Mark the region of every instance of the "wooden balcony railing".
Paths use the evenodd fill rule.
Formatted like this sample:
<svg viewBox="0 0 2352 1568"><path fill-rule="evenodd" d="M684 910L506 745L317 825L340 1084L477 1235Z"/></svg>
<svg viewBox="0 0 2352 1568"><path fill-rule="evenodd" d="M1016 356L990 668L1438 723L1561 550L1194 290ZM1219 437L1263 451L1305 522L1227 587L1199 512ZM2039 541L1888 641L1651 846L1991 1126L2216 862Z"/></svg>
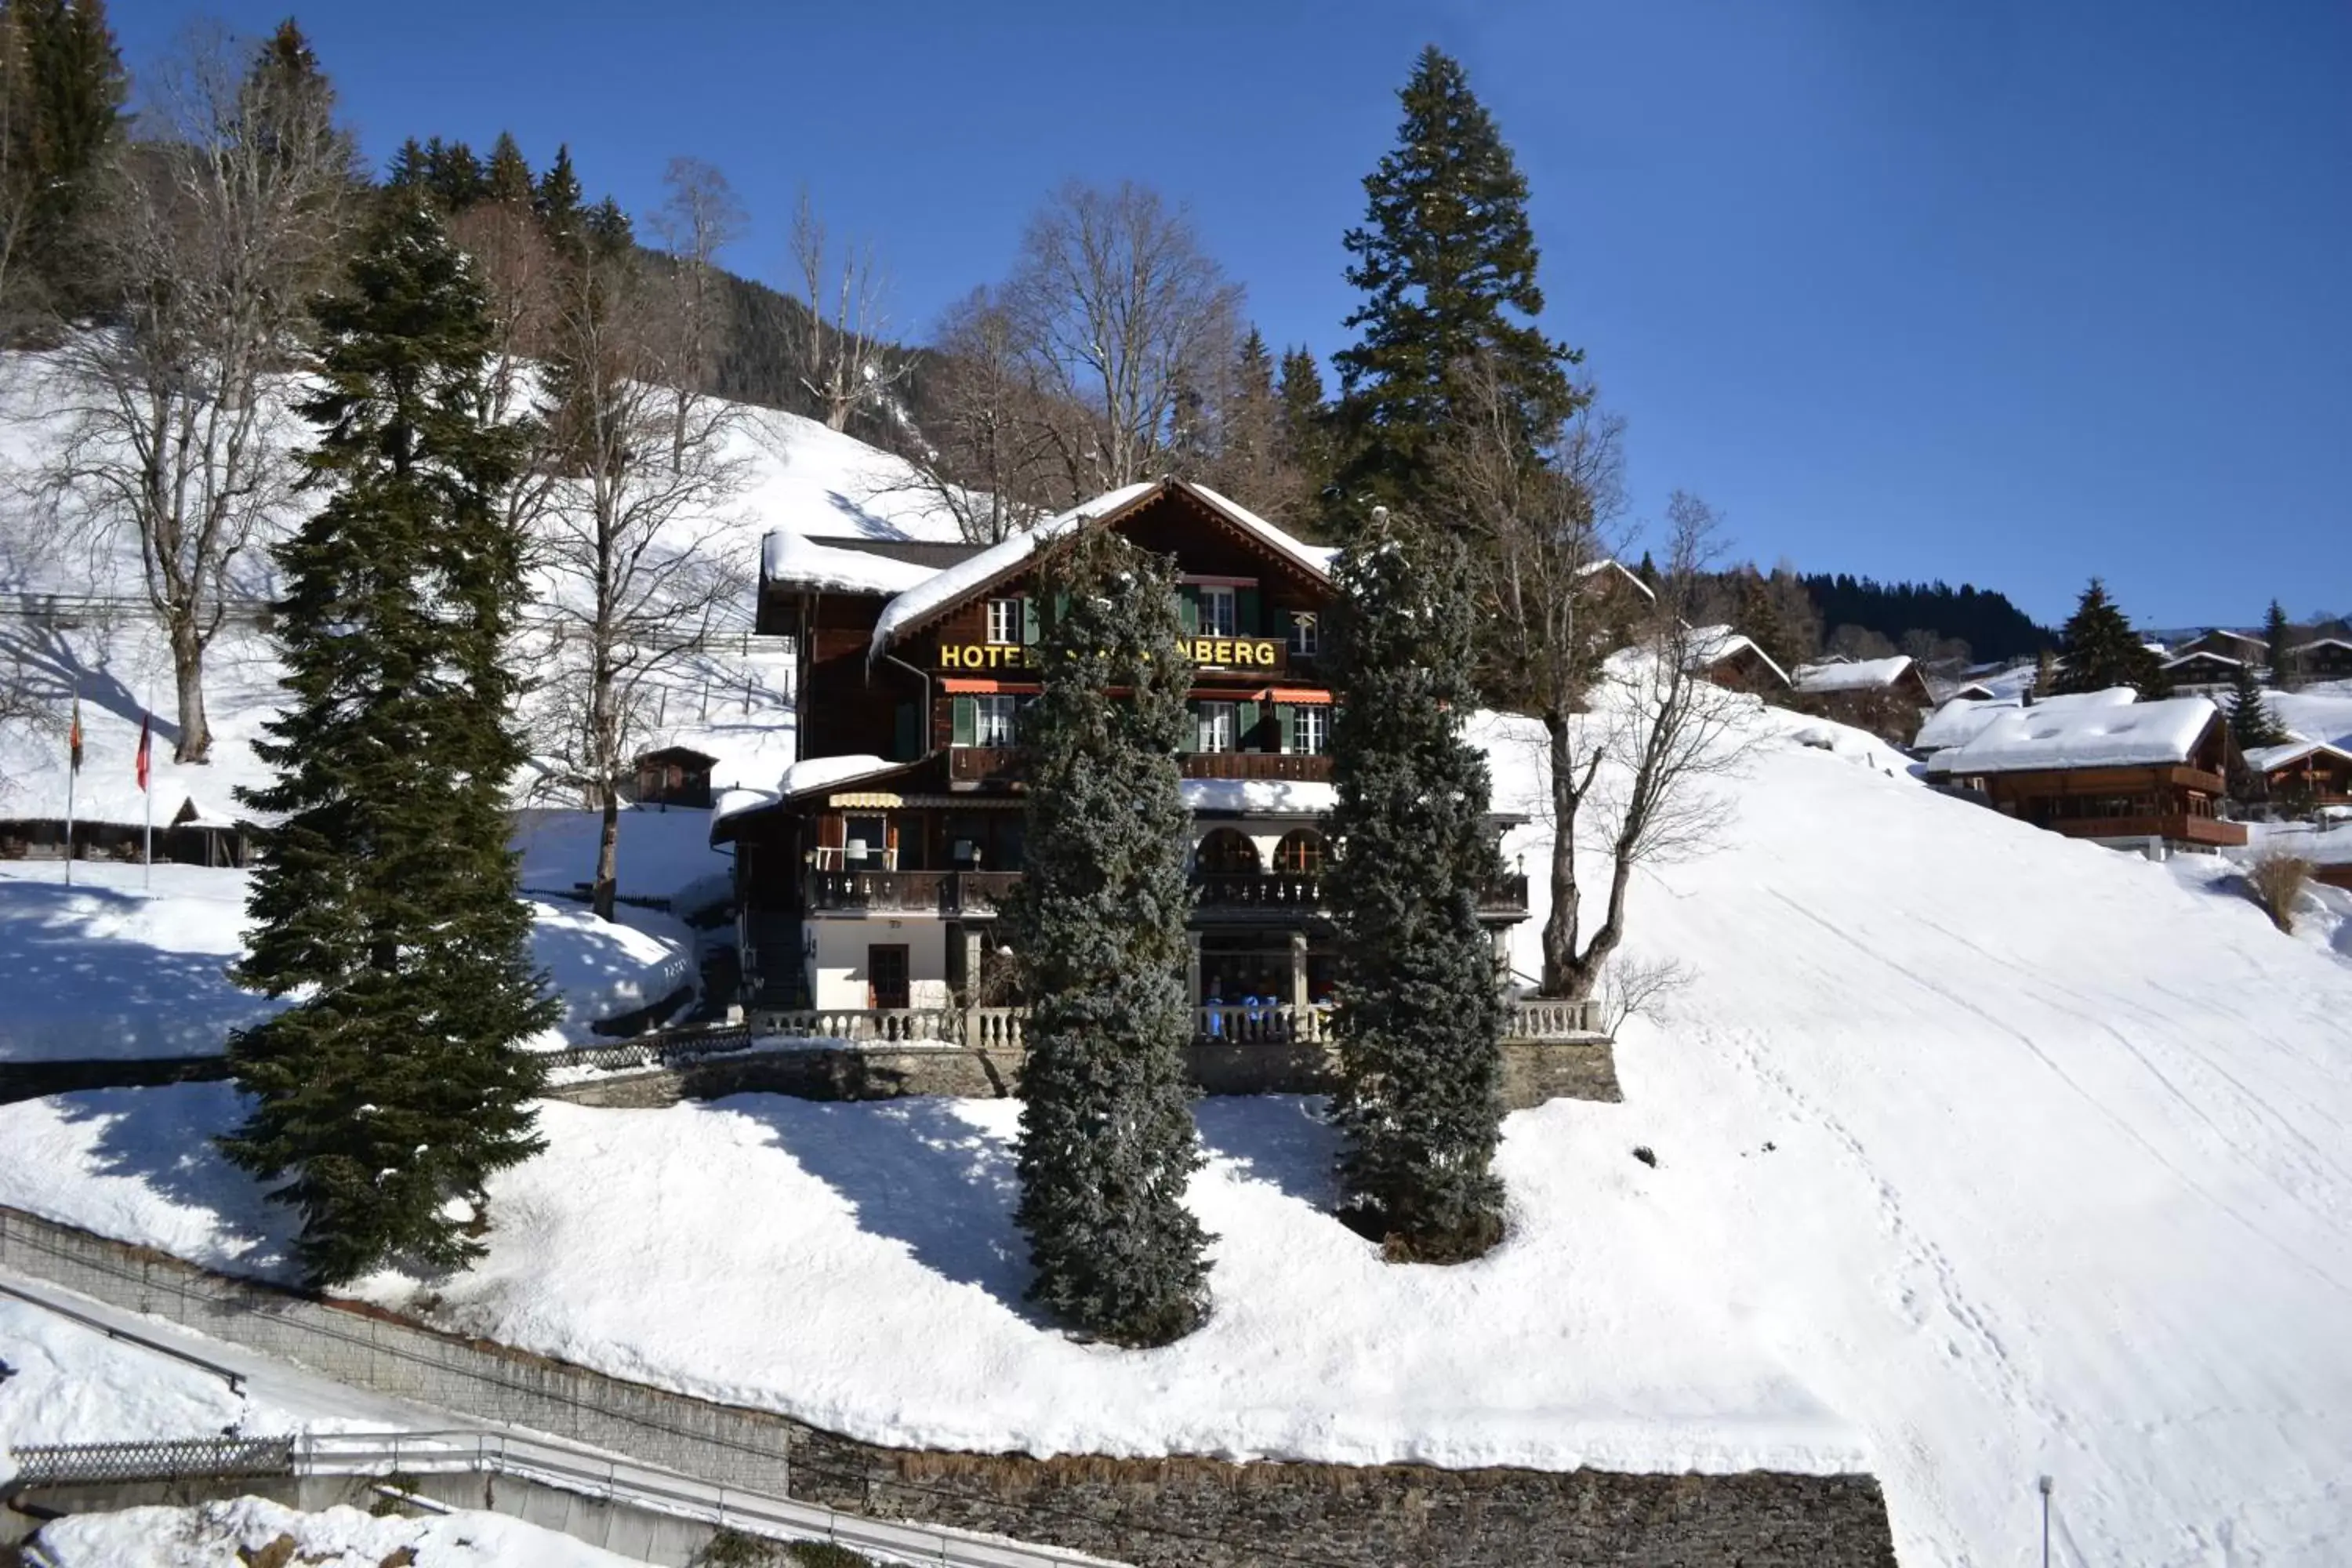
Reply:
<svg viewBox="0 0 2352 1568"><path fill-rule="evenodd" d="M2094 838L2136 838L2158 837L2187 843L2232 847L2244 845L2249 839L2243 824L2181 813L2116 817L2078 818L2051 818L2041 825L2066 836Z"/></svg>
<svg viewBox="0 0 2352 1568"><path fill-rule="evenodd" d="M951 784L971 784L1016 781L1022 774L1022 755L1017 748L956 746L949 750L949 777Z"/></svg>
<svg viewBox="0 0 2352 1568"><path fill-rule="evenodd" d="M1253 780L1327 783L1331 779L1331 760L1328 754L1227 752L1186 752L1181 760L1182 776L1192 779Z"/></svg>
<svg viewBox="0 0 2352 1568"><path fill-rule="evenodd" d="M806 884L806 909L813 913L905 913L974 917L992 916L1022 873L911 870L849 870L810 871Z"/></svg>

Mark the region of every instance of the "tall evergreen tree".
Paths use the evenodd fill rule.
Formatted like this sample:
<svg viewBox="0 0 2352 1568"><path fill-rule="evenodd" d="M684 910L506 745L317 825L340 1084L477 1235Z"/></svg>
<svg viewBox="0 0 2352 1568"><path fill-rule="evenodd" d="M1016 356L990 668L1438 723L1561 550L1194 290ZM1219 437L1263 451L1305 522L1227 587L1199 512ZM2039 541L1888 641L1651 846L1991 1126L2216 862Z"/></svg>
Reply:
<svg viewBox="0 0 2352 1568"><path fill-rule="evenodd" d="M1435 481L1436 441L1456 420L1460 375L1475 361L1490 362L1517 409L1529 449L1544 443L1579 403L1567 372L1582 354L1545 336L1538 321L1545 303L1537 278L1538 254L1527 212L1528 183L1458 62L1432 46L1423 51L1401 96L1404 111L1397 145L1365 180L1369 221L1344 237L1352 258L1346 279L1366 296L1345 323L1361 336L1334 357L1342 377L1339 421L1346 451L1339 482L1345 494L1339 516L1374 500L1412 511L1424 503Z"/></svg>
<svg viewBox="0 0 2352 1568"><path fill-rule="evenodd" d="M485 173L486 199L503 205L518 206L529 205L534 198L533 181L527 161L511 132L501 131L494 144Z"/></svg>
<svg viewBox="0 0 2352 1568"><path fill-rule="evenodd" d="M2241 751L2278 744L2288 737L2268 709L2260 678L2251 661L2244 661L2238 668L2227 706L2231 731Z"/></svg>
<svg viewBox="0 0 2352 1568"><path fill-rule="evenodd" d="M1085 1331L1124 1344L1162 1344L1191 1331L1206 1311L1205 1234L1181 1200L1200 1161L1183 1055L1192 1017L1183 986L1189 902L1178 758L1185 741L1192 665L1184 654L1171 566L1105 531L1088 530L1076 539L1052 573L1057 613L1045 640L1041 693L1024 719L1029 775L1024 878L1009 915L1031 1002L1022 1086L1019 1222L1030 1238L1034 1300Z"/></svg>
<svg viewBox="0 0 2352 1568"><path fill-rule="evenodd" d="M2293 636L2291 624L2280 602L2274 598L2269 604L2264 625L2266 653L2272 682L2283 689L2293 689Z"/></svg>
<svg viewBox="0 0 2352 1568"><path fill-rule="evenodd" d="M1490 1167L1499 1133L1502 1007L1491 942L1476 914L1480 896L1501 870L1485 820L1491 789L1485 755L1464 737L1464 720L1476 704L1476 637L1466 547L1454 537L1378 514L1338 559L1335 633L1337 715L1330 743L1337 805L1328 822L1338 853L1323 886L1340 935L1337 1029L1342 1086L1334 1107L1346 1141L1340 1173L1347 1216L1396 1258L1448 1262L1482 1254L1501 1236L1502 1187Z"/></svg>
<svg viewBox="0 0 2352 1568"><path fill-rule="evenodd" d="M577 243L584 227L583 194L566 143L559 146L555 158L534 189L533 205L550 239L563 250Z"/></svg>
<svg viewBox="0 0 2352 1568"><path fill-rule="evenodd" d="M87 258L76 243L76 229L90 209L100 170L121 134L128 80L100 0L5 0L0 6L0 199L6 252L0 259L10 274L33 279L50 305L69 314L93 305Z"/></svg>
<svg viewBox="0 0 2352 1568"><path fill-rule="evenodd" d="M2096 691L2119 687L2134 688L2143 699L2158 699L2169 693L2158 657L2150 650L2107 594L2102 579L2093 578L2062 632L2061 667L2057 673L2054 689L2059 694Z"/></svg>
<svg viewBox="0 0 2352 1568"><path fill-rule="evenodd" d="M415 201L391 205L352 265L349 290L318 305L324 387L300 408L318 434L308 461L325 504L275 552L288 584L278 624L289 703L256 751L278 770L277 782L243 798L282 822L267 833L248 905L256 931L237 980L294 1005L232 1038L228 1060L254 1109L223 1149L303 1217L295 1255L313 1283L338 1283L395 1259L444 1268L479 1255L464 1207L480 1218L486 1178L540 1149L529 1103L541 1080L535 1058L515 1047L555 1016L529 962L529 921L509 843L506 784L526 758L510 714L520 687L505 646L524 599L523 542L497 502L520 467L517 432L486 419L488 327L480 284L428 209Z"/></svg>
<svg viewBox="0 0 2352 1568"><path fill-rule="evenodd" d="M1301 344L1285 351L1279 362L1276 395L1280 422L1279 447L1283 463L1298 475L1298 482L1306 496L1313 500L1333 481L1334 463L1331 448L1331 412L1326 401L1325 385L1318 363L1311 350Z"/></svg>

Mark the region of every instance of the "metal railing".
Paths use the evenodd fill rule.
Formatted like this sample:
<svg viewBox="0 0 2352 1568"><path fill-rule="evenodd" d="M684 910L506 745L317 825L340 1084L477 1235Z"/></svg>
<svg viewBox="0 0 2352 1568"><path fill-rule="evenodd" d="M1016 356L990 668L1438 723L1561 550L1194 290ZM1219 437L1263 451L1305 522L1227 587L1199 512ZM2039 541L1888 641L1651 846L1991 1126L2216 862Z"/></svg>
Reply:
<svg viewBox="0 0 2352 1568"><path fill-rule="evenodd" d="M340 1433L24 1447L15 1449L16 1489L298 1476L382 1478L454 1474L505 1475L617 1504L783 1540L829 1542L849 1549L964 1568L1105 1568L1106 1559L939 1527L867 1519L815 1505L706 1482L654 1467L506 1433L469 1430Z"/></svg>

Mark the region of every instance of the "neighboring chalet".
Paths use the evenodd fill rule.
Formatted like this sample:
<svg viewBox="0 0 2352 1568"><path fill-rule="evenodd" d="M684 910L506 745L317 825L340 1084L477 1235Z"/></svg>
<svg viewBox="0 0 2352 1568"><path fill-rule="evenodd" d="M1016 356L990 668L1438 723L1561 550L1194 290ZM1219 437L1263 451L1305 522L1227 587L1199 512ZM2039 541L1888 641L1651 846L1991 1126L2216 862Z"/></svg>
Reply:
<svg viewBox="0 0 2352 1568"><path fill-rule="evenodd" d="M1935 704L1920 666L1908 655L1864 660L1836 659L1798 667L1790 678L1797 706L1806 711L1872 731L1899 745L1906 742Z"/></svg>
<svg viewBox="0 0 2352 1568"><path fill-rule="evenodd" d="M755 1009L888 1010L1003 1004L997 914L1023 864L1022 709L1040 689L1034 653L1054 612L1039 584L1043 558L1081 524L1100 524L1174 562L1194 673L1191 743L1181 760L1183 798L1192 813L1192 992L1209 1035L1256 1026L1276 1008L1307 1009L1328 997L1336 965L1319 882L1328 850L1319 822L1332 803L1328 755L1332 697L1320 672L1331 588L1328 552L1304 544L1204 487L1172 479L1130 486L989 548L930 547L911 558L872 542L771 535L763 555L758 630L796 639L800 755L775 798L720 801L713 838L734 842L747 997ZM1481 911L1497 942L1528 913L1523 875L1489 889ZM1495 816L1496 837L1517 819Z"/></svg>
<svg viewBox="0 0 2352 1568"><path fill-rule="evenodd" d="M2226 722L2215 704L2201 696L2140 703L2127 688L2048 701L1998 712L1962 743L1936 751L1927 763L1927 777L1980 794L1996 810L2058 833L2158 855L2170 849L2210 850L2246 843L2246 827L2217 817L2232 754Z"/></svg>
<svg viewBox="0 0 2352 1568"><path fill-rule="evenodd" d="M2352 752L2333 744L2296 736L2283 743L2248 750L2242 754L2245 772L2259 783L2261 795L2274 807L2300 811L2336 806L2352 806Z"/></svg>
<svg viewBox="0 0 2352 1568"><path fill-rule="evenodd" d="M2173 690L2183 693L2213 692L2231 689L2250 661L2201 647L2163 660L2159 668Z"/></svg>
<svg viewBox="0 0 2352 1568"><path fill-rule="evenodd" d="M671 745L640 754L635 763L635 796L638 805L708 808L712 803L712 773L719 759L686 745Z"/></svg>
<svg viewBox="0 0 2352 1568"><path fill-rule="evenodd" d="M1782 698L1792 688L1789 675L1750 638L1727 625L1695 628L1690 635L1691 666L1717 686L1774 700Z"/></svg>
<svg viewBox="0 0 2352 1568"><path fill-rule="evenodd" d="M2234 665L2251 664L2258 668L2267 664L2270 656L2266 638L2248 633L2224 628L2214 628L2171 649L2171 657L2177 660L2201 654L2213 656L2229 661Z"/></svg>
<svg viewBox="0 0 2352 1568"><path fill-rule="evenodd" d="M2336 637L2322 637L2301 642L2288 650L2288 659L2295 678L2304 681L2332 680L2352 679L2352 640Z"/></svg>

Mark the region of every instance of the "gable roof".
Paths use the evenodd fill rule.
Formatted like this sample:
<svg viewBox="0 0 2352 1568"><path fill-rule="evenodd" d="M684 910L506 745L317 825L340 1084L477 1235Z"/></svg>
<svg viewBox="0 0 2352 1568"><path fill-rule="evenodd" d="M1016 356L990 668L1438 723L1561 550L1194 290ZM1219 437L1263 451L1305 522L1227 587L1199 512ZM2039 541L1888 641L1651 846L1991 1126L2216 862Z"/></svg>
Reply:
<svg viewBox="0 0 2352 1568"><path fill-rule="evenodd" d="M1727 625L1715 625L1695 628L1689 634L1690 660L1692 668L1704 669L1724 662L1745 652L1750 652L1785 686L1790 685L1789 675L1755 641Z"/></svg>
<svg viewBox="0 0 2352 1568"><path fill-rule="evenodd" d="M1186 494L1316 579L1328 583L1330 551L1306 544L1206 487L1176 478L1140 482L1113 490L1054 517L906 588L886 605L872 634L868 657L878 658L898 637L1026 569L1042 546L1073 533L1085 523L1119 517L1164 494Z"/></svg>
<svg viewBox="0 0 2352 1568"><path fill-rule="evenodd" d="M2325 741L2317 741L2300 736L2291 736L2287 742L2269 746L2249 749L2243 754L2245 763L2252 772L2265 774L2323 752L2352 763L2352 752Z"/></svg>
<svg viewBox="0 0 2352 1568"><path fill-rule="evenodd" d="M1793 673L1793 686L1801 693L1814 694L1892 688L1916 669L1916 661L1907 655L1883 658L1826 662L1800 666Z"/></svg>
<svg viewBox="0 0 2352 1568"><path fill-rule="evenodd" d="M2165 660L2161 668L2167 670L2173 670L2190 664L2203 662L2225 665L2234 670L2245 668L2245 661L2217 653L2208 649L2197 649Z"/></svg>
<svg viewBox="0 0 2352 1568"><path fill-rule="evenodd" d="M2074 704L2053 701L2001 712L1964 743L1936 752L1931 765L1937 773L1962 774L2183 763L2194 755L2208 732L2221 721L2219 709L2206 697L2185 697L2149 702Z"/></svg>

